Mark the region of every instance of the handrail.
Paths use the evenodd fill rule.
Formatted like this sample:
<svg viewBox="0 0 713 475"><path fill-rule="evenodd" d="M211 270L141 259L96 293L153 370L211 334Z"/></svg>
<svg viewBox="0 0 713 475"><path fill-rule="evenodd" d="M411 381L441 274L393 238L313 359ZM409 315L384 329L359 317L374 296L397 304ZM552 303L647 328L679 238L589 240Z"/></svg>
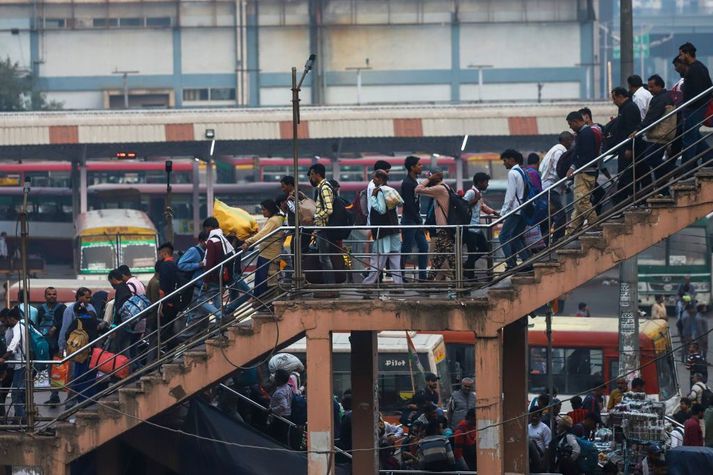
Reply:
<svg viewBox="0 0 713 475"><path fill-rule="evenodd" d="M81 353L92 348L97 343L105 339L110 335L116 332L121 328L132 323L158 309L166 301L172 299L177 295L194 285L208 275L223 267L223 266L240 257L242 262L245 255L249 255L241 249L235 251L235 253L210 269L195 277L185 284L153 303L133 317L115 326L78 350L73 353L69 354L60 360L31 360L31 363L38 364L50 364L57 365L65 363ZM256 246L272 237L276 234L290 230L286 226L281 226L259 240L250 247ZM24 361L8 361L8 363L24 363Z"/></svg>
<svg viewBox="0 0 713 475"><path fill-rule="evenodd" d="M682 429L684 428L684 424L682 424L671 417L667 415L666 415L663 417L675 427Z"/></svg>
<svg viewBox="0 0 713 475"><path fill-rule="evenodd" d="M223 383L220 383L219 386L227 391L252 405L254 407L270 415L274 418L276 418L287 424L289 426L293 428L299 426L291 421L279 415L273 413L268 409L244 395L231 388ZM351 459L352 458L351 454L335 446L335 451L344 455Z"/></svg>
<svg viewBox="0 0 713 475"><path fill-rule="evenodd" d="M633 136L628 137L624 140L612 148L601 154L575 171L575 175L582 172L580 171L596 164L600 161L612 155L613 152L618 150L631 141L640 136L672 115L677 113L690 104L713 94L713 85L693 98L687 101L663 116L645 128L636 132ZM517 207L490 223L489 226L493 226L504 220L515 213L523 210L525 206L533 202L539 198L547 194L549 189L564 185L571 177L565 177L556 182L533 197L522 203Z"/></svg>

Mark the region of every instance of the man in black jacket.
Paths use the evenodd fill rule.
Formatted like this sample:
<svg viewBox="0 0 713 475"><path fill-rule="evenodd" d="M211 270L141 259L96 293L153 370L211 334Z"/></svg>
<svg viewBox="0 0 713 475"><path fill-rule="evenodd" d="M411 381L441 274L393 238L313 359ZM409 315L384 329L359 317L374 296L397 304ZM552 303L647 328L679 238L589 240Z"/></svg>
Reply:
<svg viewBox="0 0 713 475"><path fill-rule="evenodd" d="M663 156L669 142L675 138L676 132L676 123L675 114L669 118L665 119L649 129L644 136L646 164L653 172L656 179L656 186L663 186L663 178L666 182L671 178L669 174L675 166L675 161L668 157L664 163ZM642 130L650 126L673 110L673 100L665 87L665 82L657 73L648 78L648 88L652 96L647 113L637 130ZM645 177L640 175L637 166L637 176L642 176L642 187L650 185L650 181L646 182ZM662 195L670 195L667 187L658 192Z"/></svg>
<svg viewBox="0 0 713 475"><path fill-rule="evenodd" d="M684 134L682 138L683 153L682 164L687 164L683 171L684 172L695 167L699 155L704 153L708 148L707 144L703 140L699 129L706 116L706 108L711 96L707 96L699 99L686 106L682 112ZM688 42L679 47L679 58L688 65L683 84L683 101L686 102L696 97L712 86L711 78L708 70L701 62L696 59L696 48L692 43Z"/></svg>
<svg viewBox="0 0 713 475"><path fill-rule="evenodd" d="M595 134L585 122L581 112L575 111L568 114L566 119L570 127L576 134L573 162L567 174L568 178L574 176L574 209L570 221L567 225L566 235L570 235L583 225L585 220L590 224L594 223L597 219L597 214L591 203L592 193L597 184L598 165L590 163L597 157Z"/></svg>
<svg viewBox="0 0 713 475"><path fill-rule="evenodd" d="M631 99L627 90L622 87L617 87L612 90L612 101L618 107L619 113L605 128L605 134L608 138L608 144L610 148L619 144L636 132L641 122L640 110ZM641 145L631 141L617 150L618 155L617 166L619 175L618 180L617 191L613 198L614 203L618 205L630 197L633 193L632 184L634 176L631 164L634 157L639 161L643 157ZM637 171L637 179L641 176Z"/></svg>

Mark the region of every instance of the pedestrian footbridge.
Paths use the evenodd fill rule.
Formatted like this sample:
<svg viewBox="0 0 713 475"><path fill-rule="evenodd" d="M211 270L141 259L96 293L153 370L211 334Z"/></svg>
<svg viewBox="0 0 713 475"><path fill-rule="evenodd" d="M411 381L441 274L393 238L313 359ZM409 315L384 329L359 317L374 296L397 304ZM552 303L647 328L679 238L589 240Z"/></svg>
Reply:
<svg viewBox="0 0 713 475"><path fill-rule="evenodd" d="M329 285L310 284L296 277L251 302L244 302L226 319L206 330L209 316L190 324L182 338L160 327L146 334L145 345L138 347L134 360L142 362L129 377L120 380L108 379L92 398L50 420L34 420L33 424L0 434L0 455L3 465L41 466L46 473L68 473L69 463L230 376L236 370L256 363L280 348L306 336L309 474L323 475L332 471L334 448L332 410L332 378L331 335L335 332L352 332L353 444L353 473L376 473L376 362L376 332L390 330L441 331L449 330L472 331L477 337L475 346L478 437L478 473L527 473L527 353L527 315L533 311L709 214L713 209L713 172L704 161L659 174L652 183L644 184L638 176L625 200L604 208L598 220L584 224L559 240L548 239L544 249L527 257L514 269L504 270L501 243L488 252L474 279L464 279L462 228L454 229L456 266L450 279L425 283L407 282L401 287L386 283L367 288L352 281ZM702 158L712 150L704 138L695 158ZM631 168L647 158L635 146ZM503 219L482 226L484 232L494 232ZM597 160L610 161L624 143ZM547 228L554 233L552 214L547 214ZM164 298L146 311L154 311L163 304ZM670 185L671 196L659 196ZM221 264L230 266L232 257ZM574 198L590 200L589 195Z"/></svg>

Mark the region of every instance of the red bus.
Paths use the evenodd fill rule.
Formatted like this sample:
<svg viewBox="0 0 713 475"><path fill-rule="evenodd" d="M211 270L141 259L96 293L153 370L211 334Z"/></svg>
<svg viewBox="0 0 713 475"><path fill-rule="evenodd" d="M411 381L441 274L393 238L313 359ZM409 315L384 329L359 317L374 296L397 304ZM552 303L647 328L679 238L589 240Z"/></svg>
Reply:
<svg viewBox="0 0 713 475"><path fill-rule="evenodd" d="M617 376L619 368L618 330L617 319L613 317L598 317L586 318L555 316L552 325L553 367L554 385L562 399L588 391L599 381L613 381ZM640 320L640 352L641 376L646 382L645 388L648 395L666 403L667 413L672 414L677 407L680 399L680 389L678 384L668 323L660 320ZM547 385L545 317L536 317L530 327L528 333L528 389L531 399L546 390ZM475 369L474 350L475 334L471 332L450 332L441 332L444 337L452 384L458 384L462 376L473 376ZM607 393L616 386L612 382L607 389Z"/></svg>

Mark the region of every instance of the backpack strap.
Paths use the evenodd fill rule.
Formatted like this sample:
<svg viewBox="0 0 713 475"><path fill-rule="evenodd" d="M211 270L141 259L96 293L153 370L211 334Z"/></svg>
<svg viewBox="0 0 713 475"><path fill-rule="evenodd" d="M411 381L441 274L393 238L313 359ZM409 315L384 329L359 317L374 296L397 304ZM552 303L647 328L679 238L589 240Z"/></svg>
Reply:
<svg viewBox="0 0 713 475"><path fill-rule="evenodd" d="M136 295L137 293L137 289L135 285L135 284L127 282L127 285L131 290L132 295Z"/></svg>
<svg viewBox="0 0 713 475"><path fill-rule="evenodd" d="M518 203L522 204L525 200L526 202L526 197L528 193L529 181L526 176L525 172L518 166L515 170L519 172L520 175L523 180L523 196L521 201L518 197L516 193L515 192L515 197L518 201Z"/></svg>

